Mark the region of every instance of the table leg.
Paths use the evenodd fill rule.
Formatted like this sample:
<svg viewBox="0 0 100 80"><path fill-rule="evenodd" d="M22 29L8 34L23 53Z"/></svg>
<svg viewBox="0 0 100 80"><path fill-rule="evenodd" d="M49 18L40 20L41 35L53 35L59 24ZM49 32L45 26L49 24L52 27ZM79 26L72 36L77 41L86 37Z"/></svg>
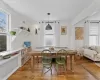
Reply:
<svg viewBox="0 0 100 80"><path fill-rule="evenodd" d="M76 61L77 60L76 53L77 55L77 51L73 56L74 56L74 59L72 60Z"/></svg>
<svg viewBox="0 0 100 80"><path fill-rule="evenodd" d="M71 72L73 68L72 67L72 55L70 55L70 66Z"/></svg>
<svg viewBox="0 0 100 80"><path fill-rule="evenodd" d="M67 55L66 58L66 72L67 70L67 66L68 68L67 61Z"/></svg>
<svg viewBox="0 0 100 80"><path fill-rule="evenodd" d="M31 69L33 73L34 66L34 62L33 59L34 61L34 56L31 56Z"/></svg>

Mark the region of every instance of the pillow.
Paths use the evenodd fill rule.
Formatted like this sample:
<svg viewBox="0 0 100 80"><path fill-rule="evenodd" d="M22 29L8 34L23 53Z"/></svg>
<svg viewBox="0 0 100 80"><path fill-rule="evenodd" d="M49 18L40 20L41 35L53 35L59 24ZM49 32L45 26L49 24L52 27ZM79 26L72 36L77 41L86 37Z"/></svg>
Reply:
<svg viewBox="0 0 100 80"><path fill-rule="evenodd" d="M93 50L91 47L88 47L88 49Z"/></svg>
<svg viewBox="0 0 100 80"><path fill-rule="evenodd" d="M91 46L89 47L91 50L95 50L95 46Z"/></svg>
<svg viewBox="0 0 100 80"><path fill-rule="evenodd" d="M96 46L95 49L99 54L100 52L100 46Z"/></svg>

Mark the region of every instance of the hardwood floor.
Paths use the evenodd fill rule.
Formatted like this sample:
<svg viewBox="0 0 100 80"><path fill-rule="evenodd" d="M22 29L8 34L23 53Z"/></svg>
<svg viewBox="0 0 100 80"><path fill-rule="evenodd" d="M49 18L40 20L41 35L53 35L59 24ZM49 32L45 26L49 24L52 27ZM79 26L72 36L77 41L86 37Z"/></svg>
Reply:
<svg viewBox="0 0 100 80"><path fill-rule="evenodd" d="M91 63L83 63L82 65L86 70L90 72L90 74L91 74L98 80L100 80L100 67L95 64L94 62L89 62ZM100 65L100 62L98 62L99 63Z"/></svg>
<svg viewBox="0 0 100 80"><path fill-rule="evenodd" d="M57 73L55 69L54 64L52 68L53 70L52 74L53 72L52 76L49 71L47 74L41 75L42 67L41 63L40 63L36 65L35 64L35 69L33 74L31 71L30 64L30 60L22 67L19 69L12 75L7 79L10 80L98 80L96 78L85 69L83 67L81 64L88 62L90 61L85 58L83 59L79 60L81 59L76 59L74 63L73 62L74 68L74 72L72 72L68 70L67 69L66 75L64 72L60 72L58 76ZM63 71L62 67L61 69L60 67L61 71ZM69 65L69 61L68 64ZM69 68L69 66L67 67Z"/></svg>

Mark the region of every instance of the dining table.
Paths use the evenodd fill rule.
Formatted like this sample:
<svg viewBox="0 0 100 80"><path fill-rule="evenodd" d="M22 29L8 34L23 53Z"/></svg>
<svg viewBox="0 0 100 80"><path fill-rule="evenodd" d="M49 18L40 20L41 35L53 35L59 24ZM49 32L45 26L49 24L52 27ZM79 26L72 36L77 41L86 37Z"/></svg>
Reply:
<svg viewBox="0 0 100 80"><path fill-rule="evenodd" d="M70 64L69 62L70 66L69 64L70 67L70 70L73 71L73 64L75 57L75 56L77 53L77 51L75 50L67 50L67 52L65 56L66 58L66 64L67 64L68 64L68 62L67 57L69 57L70 61L69 59ZM31 65L30 63L31 67L31 71L34 72L35 58L36 57L42 56L41 53L43 51L37 51L33 50L33 51L28 52L28 54L31 58ZM51 51L51 52L52 53L47 55L53 58L56 58L57 56L56 55L57 51ZM68 65L65 65L67 66L68 66ZM67 70L67 69L66 68L66 70Z"/></svg>

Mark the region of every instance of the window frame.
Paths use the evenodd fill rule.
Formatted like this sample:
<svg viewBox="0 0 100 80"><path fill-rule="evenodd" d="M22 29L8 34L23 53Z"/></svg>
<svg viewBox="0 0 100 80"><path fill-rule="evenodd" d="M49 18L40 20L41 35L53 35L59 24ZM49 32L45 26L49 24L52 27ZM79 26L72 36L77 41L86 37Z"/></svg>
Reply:
<svg viewBox="0 0 100 80"><path fill-rule="evenodd" d="M6 41L6 51L10 50L11 48L11 37L9 33L9 32L11 29L11 14L4 10L5 9L0 8L0 12L1 12L7 15L6 23L7 21L6 26L6 32L1 32L0 35L5 35L7 40Z"/></svg>
<svg viewBox="0 0 100 80"><path fill-rule="evenodd" d="M96 45L94 46L98 46L99 44L99 23L97 22L90 22L89 27L89 37L92 36L96 36L97 37L96 40ZM90 24L92 23L97 23L98 24L97 28L98 26L98 34L90 34L90 26L91 28ZM89 40L89 46L91 46L90 41L90 37Z"/></svg>

